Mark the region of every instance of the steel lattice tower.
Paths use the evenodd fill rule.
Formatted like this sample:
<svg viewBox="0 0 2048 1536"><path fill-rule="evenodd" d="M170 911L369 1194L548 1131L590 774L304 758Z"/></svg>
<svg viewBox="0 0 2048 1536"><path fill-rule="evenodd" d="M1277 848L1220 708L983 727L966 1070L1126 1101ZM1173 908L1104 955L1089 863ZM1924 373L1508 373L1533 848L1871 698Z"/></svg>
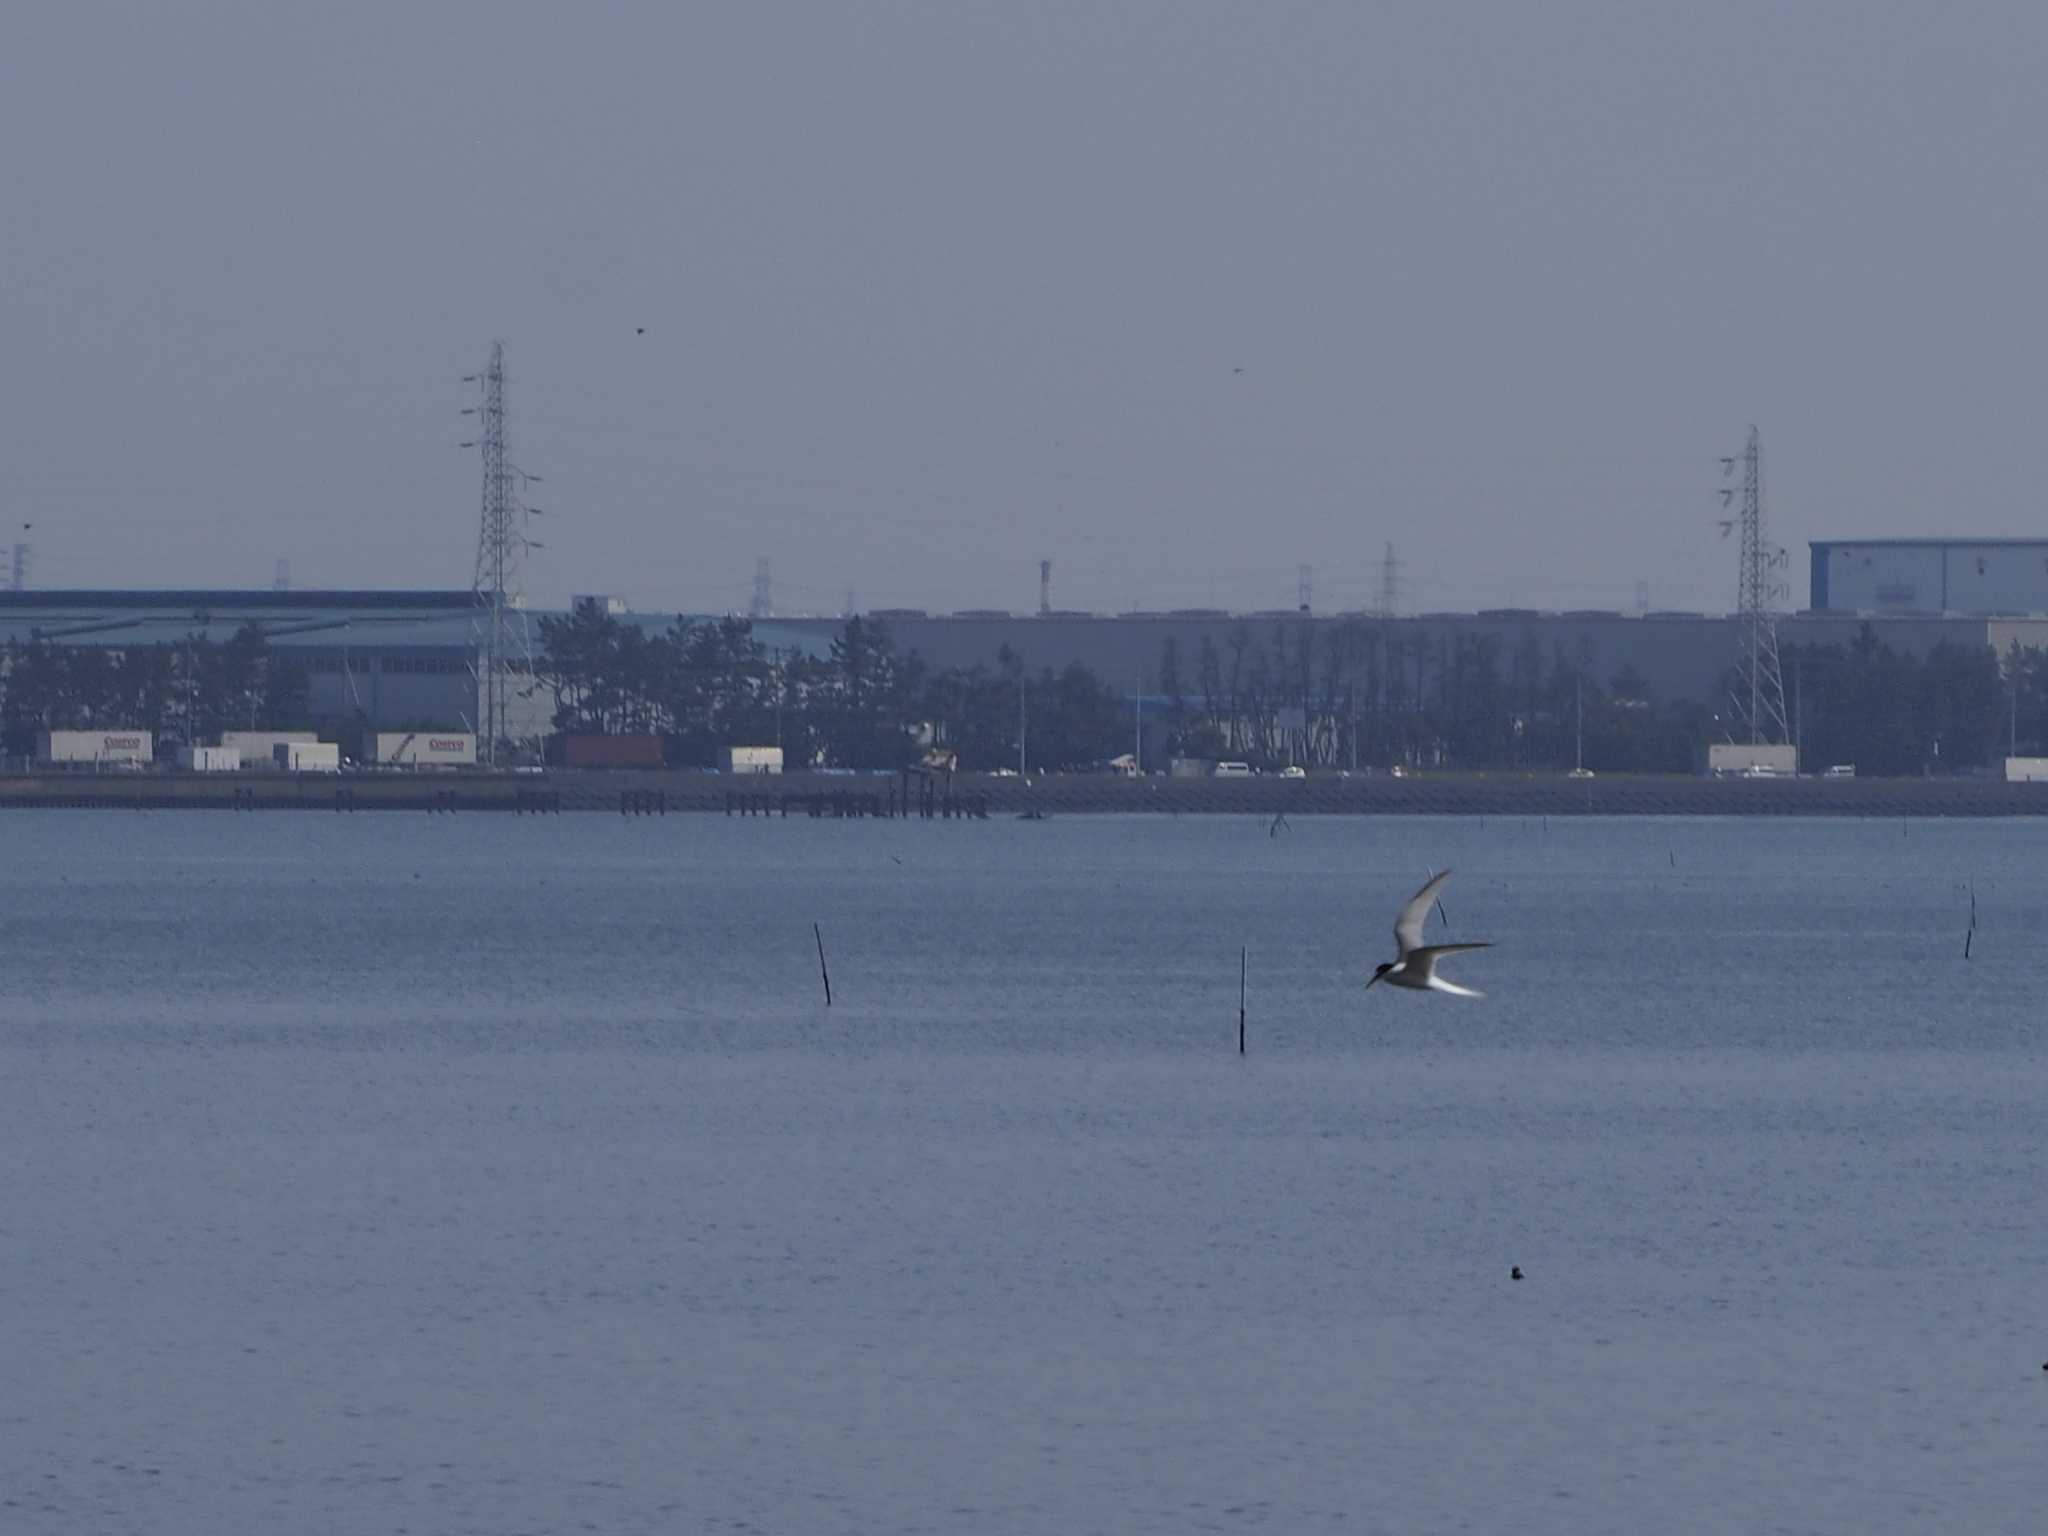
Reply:
<svg viewBox="0 0 2048 1536"><path fill-rule="evenodd" d="M1743 640L1737 708L1747 724L1750 744L1782 744L1789 740L1783 688L1775 631L1773 604L1787 589L1776 573L1785 561L1785 551L1766 542L1762 501L1760 433L1752 425L1745 450L1739 581L1739 611L1742 623Z"/></svg>
<svg viewBox="0 0 2048 1536"><path fill-rule="evenodd" d="M507 459L504 353L503 342L494 340L486 372L471 378L482 386L478 443L482 452L482 492L480 528L473 583L477 604L476 632L479 682L479 757L486 766L496 766L510 726L508 706L514 672L531 673L531 647L524 615L523 560L528 546L526 516L518 482L526 477Z"/></svg>

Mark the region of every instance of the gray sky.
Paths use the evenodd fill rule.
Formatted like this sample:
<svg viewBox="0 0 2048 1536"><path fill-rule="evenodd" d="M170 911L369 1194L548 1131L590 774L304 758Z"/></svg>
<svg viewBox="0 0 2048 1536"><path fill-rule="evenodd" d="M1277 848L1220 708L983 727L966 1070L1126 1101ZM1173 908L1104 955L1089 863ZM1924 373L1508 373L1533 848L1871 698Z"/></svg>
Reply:
<svg viewBox="0 0 2048 1536"><path fill-rule="evenodd" d="M34 585L268 584L281 556L299 585L466 585L474 556L479 479L458 379L507 341L515 459L547 479L528 586L539 600L610 590L644 608L745 606L756 555L773 558L779 609L836 611L850 586L864 605L1033 607L1038 558L1051 557L1061 607L1288 606L1305 561L1324 609L1370 604L1387 540L1403 559L1406 608L1607 607L1730 607L1735 548L1718 537L1717 458L1763 427L1769 509L1802 604L1808 537L2045 533L2042 353L2048 6L1836 3L883 3L124 5L14 0L0 65L0 512L33 522Z"/></svg>

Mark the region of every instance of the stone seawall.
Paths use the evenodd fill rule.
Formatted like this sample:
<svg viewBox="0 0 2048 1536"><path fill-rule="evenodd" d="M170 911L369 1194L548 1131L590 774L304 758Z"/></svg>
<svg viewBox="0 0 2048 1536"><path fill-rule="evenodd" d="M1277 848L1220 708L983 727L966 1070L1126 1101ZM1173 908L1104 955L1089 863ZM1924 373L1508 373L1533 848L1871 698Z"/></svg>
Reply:
<svg viewBox="0 0 2048 1536"><path fill-rule="evenodd" d="M797 774L756 777L673 771L552 770L544 774L435 773L307 774L53 773L0 777L0 808L57 808L476 812L543 814L566 810L633 814L718 813L794 816L946 815L1091 814L1581 815L2048 816L2048 785L1965 779L1876 779L1716 780L1688 777L1603 777L1576 781L1560 775L1472 774L1351 777L1204 779L962 775L933 781L927 796L915 777L884 775Z"/></svg>

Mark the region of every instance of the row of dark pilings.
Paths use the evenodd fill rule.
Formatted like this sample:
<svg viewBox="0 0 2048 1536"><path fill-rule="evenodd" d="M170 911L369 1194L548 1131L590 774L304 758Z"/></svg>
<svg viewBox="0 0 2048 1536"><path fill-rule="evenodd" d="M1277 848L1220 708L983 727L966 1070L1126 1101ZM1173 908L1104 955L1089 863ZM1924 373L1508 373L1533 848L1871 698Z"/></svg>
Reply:
<svg viewBox="0 0 2048 1536"><path fill-rule="evenodd" d="M793 812L815 819L989 819L990 797L980 793L941 797L928 810L913 803L908 809L894 794L842 792L782 793L727 792L723 806L726 816L788 816Z"/></svg>
<svg viewBox="0 0 2048 1536"><path fill-rule="evenodd" d="M879 793L848 790L790 792L729 790L724 797L725 815L787 817L793 809L814 819L952 819L956 818L989 819L990 803L987 793L954 793L950 774L943 776L921 769L904 769L887 789Z"/></svg>

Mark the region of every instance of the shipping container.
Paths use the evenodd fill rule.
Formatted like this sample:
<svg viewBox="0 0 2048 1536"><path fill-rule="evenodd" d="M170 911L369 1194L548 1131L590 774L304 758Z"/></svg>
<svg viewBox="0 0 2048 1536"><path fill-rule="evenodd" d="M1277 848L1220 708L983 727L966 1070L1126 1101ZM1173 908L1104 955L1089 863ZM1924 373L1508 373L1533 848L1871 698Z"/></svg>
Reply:
<svg viewBox="0 0 2048 1536"><path fill-rule="evenodd" d="M1708 748L1708 771L1712 776L1767 777L1795 777L1798 771L1797 748L1789 744L1743 744L1713 743Z"/></svg>
<svg viewBox="0 0 2048 1536"><path fill-rule="evenodd" d="M231 772L240 770L242 758L240 749L229 747L187 746L179 748L178 765L183 770L201 772Z"/></svg>
<svg viewBox="0 0 2048 1536"><path fill-rule="evenodd" d="M783 770L783 752L781 747L749 746L734 746L722 749L722 767L725 772L733 774L780 774Z"/></svg>
<svg viewBox="0 0 2048 1536"><path fill-rule="evenodd" d="M563 765L574 768L661 768L666 765L661 738L653 735L585 735L566 735L561 740Z"/></svg>
<svg viewBox="0 0 2048 1536"><path fill-rule="evenodd" d="M366 739L367 756L371 762L385 766L473 766L476 762L476 737L469 733L429 731L376 733Z"/></svg>
<svg viewBox="0 0 2048 1536"><path fill-rule="evenodd" d="M319 739L316 731L228 731L221 733L218 745L222 748L236 750L244 766L262 768L274 766L276 746L286 743L316 743Z"/></svg>
<svg viewBox="0 0 2048 1536"><path fill-rule="evenodd" d="M2048 781L2048 758L2036 756L2007 756L2005 760L2005 777L2008 782L2027 782Z"/></svg>
<svg viewBox="0 0 2048 1536"><path fill-rule="evenodd" d="M151 732L138 730L88 731L45 731L37 737L37 759L44 764L147 764L153 759L153 737Z"/></svg>
<svg viewBox="0 0 2048 1536"><path fill-rule="evenodd" d="M280 743L274 748L273 760L275 767L294 772L338 772L340 765L339 746L333 743L292 741Z"/></svg>

